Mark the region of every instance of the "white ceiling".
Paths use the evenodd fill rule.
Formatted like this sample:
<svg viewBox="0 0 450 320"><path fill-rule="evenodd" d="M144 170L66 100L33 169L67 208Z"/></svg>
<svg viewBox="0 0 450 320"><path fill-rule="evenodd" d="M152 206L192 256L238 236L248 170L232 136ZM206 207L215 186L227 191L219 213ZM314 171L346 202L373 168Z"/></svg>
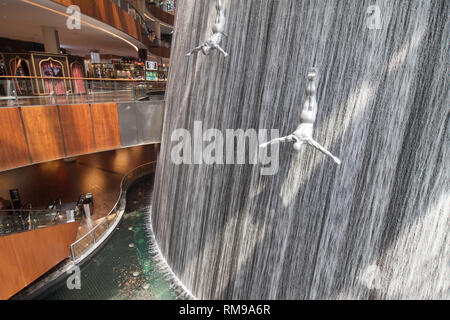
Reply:
<svg viewBox="0 0 450 320"><path fill-rule="evenodd" d="M87 55L92 50L99 50L101 54L112 54L120 56L137 56L137 51L130 44L107 33L84 24L81 25L81 30L69 30L66 26L67 17L32 5L21 0L0 0L0 37L8 38L16 40L29 41L43 43L43 38L41 26L47 26L54 27L58 30L61 47L67 49L68 53L76 55ZM89 23L107 30L129 41L139 48L145 48L144 45L130 36L108 25L87 16L82 15L81 19ZM49 0L28 0L34 2L64 13L66 12L66 7L55 3Z"/></svg>

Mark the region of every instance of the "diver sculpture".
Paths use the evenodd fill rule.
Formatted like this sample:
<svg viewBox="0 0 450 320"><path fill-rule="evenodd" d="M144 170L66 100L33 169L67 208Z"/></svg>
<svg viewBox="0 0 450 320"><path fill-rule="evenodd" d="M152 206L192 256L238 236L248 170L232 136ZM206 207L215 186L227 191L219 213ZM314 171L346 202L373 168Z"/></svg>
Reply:
<svg viewBox="0 0 450 320"><path fill-rule="evenodd" d="M295 132L288 136L276 139L260 145L261 148L264 148L271 144L286 142L294 142L293 148L297 151L300 151L303 144L308 144L330 157L340 166L341 161L322 146L313 138L314 124L316 120L317 110L318 109L316 97L316 89L315 80L317 73L315 69L311 69L308 73L307 99L304 104L302 112L300 116L300 123Z"/></svg>
<svg viewBox="0 0 450 320"><path fill-rule="evenodd" d="M203 44L195 48L186 55L189 56L200 51L202 51L205 56L210 55L211 51L215 49L222 53L226 58L228 55L220 45L225 30L225 10L223 4L223 0L217 0L216 8L217 12L217 17L215 23L213 27L213 35Z"/></svg>

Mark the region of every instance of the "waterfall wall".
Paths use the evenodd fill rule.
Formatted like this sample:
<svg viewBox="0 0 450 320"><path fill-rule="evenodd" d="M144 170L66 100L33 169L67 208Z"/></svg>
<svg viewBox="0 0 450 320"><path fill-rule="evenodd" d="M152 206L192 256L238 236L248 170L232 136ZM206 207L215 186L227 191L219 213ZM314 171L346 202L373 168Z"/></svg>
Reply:
<svg viewBox="0 0 450 320"><path fill-rule="evenodd" d="M176 28L173 44L161 152L157 171L152 218L153 229L162 254L183 284L199 299L338 299L449 298L450 265L449 234L450 217L449 114L449 2L444 0L414 0L408 1L372 0L318 1L296 0L224 0L227 22L222 46L230 55L227 59L215 51L209 57L201 54L186 57L186 53L210 37L216 16L215 0L180 0L177 4ZM296 153L290 144L279 145L279 172L272 176L260 175L261 164L175 165L171 159L172 149L179 143L171 141L172 132L179 127L194 132L194 121L202 121L203 129L279 129L281 135L289 135L297 127L305 95L307 69L313 65L319 69L317 96L319 108L314 138L342 160L341 167L308 146ZM368 7L375 4L380 8L381 29L367 27Z"/></svg>

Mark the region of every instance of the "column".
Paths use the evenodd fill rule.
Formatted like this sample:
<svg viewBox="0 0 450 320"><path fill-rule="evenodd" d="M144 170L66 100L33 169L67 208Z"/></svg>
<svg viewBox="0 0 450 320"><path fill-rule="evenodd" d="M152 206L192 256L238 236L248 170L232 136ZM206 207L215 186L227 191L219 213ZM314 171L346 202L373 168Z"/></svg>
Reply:
<svg viewBox="0 0 450 320"><path fill-rule="evenodd" d="M156 21L154 23L154 29L155 35L158 40L161 40L161 30L160 23Z"/></svg>
<svg viewBox="0 0 450 320"><path fill-rule="evenodd" d="M59 54L60 52L60 45L58 32L55 28L47 26L42 26L42 29L44 44L45 51L49 53Z"/></svg>

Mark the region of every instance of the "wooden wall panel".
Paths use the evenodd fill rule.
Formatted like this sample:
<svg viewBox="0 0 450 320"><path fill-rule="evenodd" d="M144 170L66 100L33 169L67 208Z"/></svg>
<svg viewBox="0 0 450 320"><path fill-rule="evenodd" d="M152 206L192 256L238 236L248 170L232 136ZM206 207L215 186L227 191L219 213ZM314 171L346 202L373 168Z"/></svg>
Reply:
<svg viewBox="0 0 450 320"><path fill-rule="evenodd" d="M18 108L0 108L0 122L1 126L0 135L0 171L12 168L26 165L31 163L27 147L19 110Z"/></svg>
<svg viewBox="0 0 450 320"><path fill-rule="evenodd" d="M95 145L89 106L88 104L84 104L80 105L71 105L59 106L61 125L63 132L65 147L67 156L72 156L95 152Z"/></svg>
<svg viewBox="0 0 450 320"><path fill-rule="evenodd" d="M57 107L55 106L40 106L38 107L28 107L22 108L22 114L29 145L31 156L33 162L40 162L62 158L65 157L63 141Z"/></svg>
<svg viewBox="0 0 450 320"><path fill-rule="evenodd" d="M75 240L79 225L79 221L47 228L0 237L0 299L7 299L21 290L47 272L70 255L70 251L69 247Z"/></svg>
<svg viewBox="0 0 450 320"><path fill-rule="evenodd" d="M121 145L120 140L120 134L118 114L117 107L117 103L105 103L101 104L91 104L91 110L96 146L96 150L99 151L109 150L111 149L120 148Z"/></svg>

